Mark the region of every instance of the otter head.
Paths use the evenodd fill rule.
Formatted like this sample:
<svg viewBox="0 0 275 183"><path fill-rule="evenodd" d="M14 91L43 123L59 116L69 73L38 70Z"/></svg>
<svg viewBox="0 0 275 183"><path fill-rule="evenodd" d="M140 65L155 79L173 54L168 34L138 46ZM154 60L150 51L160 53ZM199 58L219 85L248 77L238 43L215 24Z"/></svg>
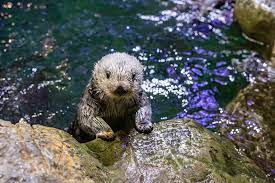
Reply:
<svg viewBox="0 0 275 183"><path fill-rule="evenodd" d="M141 86L143 78L143 67L139 61L133 56L131 56L125 53L113 53L105 56L100 60L96 64L94 68L93 74L93 78L92 80L98 93L103 95L103 97L114 98L128 98L138 94L141 92Z"/></svg>

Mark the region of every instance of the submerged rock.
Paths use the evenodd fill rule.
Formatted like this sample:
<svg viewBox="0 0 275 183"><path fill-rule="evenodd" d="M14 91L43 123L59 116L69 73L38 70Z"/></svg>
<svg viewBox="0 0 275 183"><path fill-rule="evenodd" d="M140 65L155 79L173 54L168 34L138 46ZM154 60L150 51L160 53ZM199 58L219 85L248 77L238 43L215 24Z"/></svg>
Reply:
<svg viewBox="0 0 275 183"><path fill-rule="evenodd" d="M5 121L0 121L0 182L116 182L228 182L266 182L265 173L248 158L240 152L236 150L231 142L216 135L189 119L180 119L157 123L153 132L147 135L140 134L133 130L128 136L124 133L118 133L114 141L108 142L98 139L84 144L80 144L67 133L57 129L35 125L31 126L26 123L18 123L14 125Z"/></svg>
<svg viewBox="0 0 275 183"><path fill-rule="evenodd" d="M238 147L240 149L246 152L248 156L255 160L255 162L266 170L273 179L275 179L275 172L274 174L275 166L275 111L274 113L275 105L275 82L270 82L268 83L258 83L251 85L244 89L240 91L236 98L227 106L227 110L231 116L230 122L223 124L221 132L225 135L229 137Z"/></svg>
<svg viewBox="0 0 275 183"><path fill-rule="evenodd" d="M243 31L250 37L269 45L270 49L268 50L271 52L270 57L273 61L275 67L275 55L274 57L271 55L275 54L274 49L271 48L275 46L274 44L275 40L275 1L273 0L237 0L235 5L234 14L235 17L239 23Z"/></svg>

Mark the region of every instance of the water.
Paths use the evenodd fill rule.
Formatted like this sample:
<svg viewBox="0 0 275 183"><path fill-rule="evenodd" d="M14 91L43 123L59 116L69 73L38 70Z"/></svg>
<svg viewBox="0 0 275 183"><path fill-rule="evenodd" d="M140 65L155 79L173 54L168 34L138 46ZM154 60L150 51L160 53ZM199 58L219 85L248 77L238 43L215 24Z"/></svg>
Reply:
<svg viewBox="0 0 275 183"><path fill-rule="evenodd" d="M51 0L45 1L36 0L27 2L15 1L2 3L0 18L0 118L16 122L23 116L33 124L38 123L63 129L72 121L82 92L90 77L93 64L105 54L116 51L128 52L138 57L145 66L145 81L143 86L152 101L154 122L175 117L190 117L209 128L214 128L213 121L220 117L226 104L235 96L240 89L245 87L252 78L248 71L239 70L232 61L241 61L252 55L247 42L242 36L238 26L232 21L232 3L219 4L218 9L199 4L189 3L192 1L160 0L142 0L124 1L120 0L100 1L93 0L73 1L64 0L56 1ZM209 14L207 8L212 9Z"/></svg>

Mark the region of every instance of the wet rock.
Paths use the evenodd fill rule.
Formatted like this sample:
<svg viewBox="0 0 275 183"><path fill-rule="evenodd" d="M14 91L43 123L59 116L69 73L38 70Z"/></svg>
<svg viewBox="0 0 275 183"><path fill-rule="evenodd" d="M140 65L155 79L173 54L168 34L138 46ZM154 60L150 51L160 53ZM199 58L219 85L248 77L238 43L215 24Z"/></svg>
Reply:
<svg viewBox="0 0 275 183"><path fill-rule="evenodd" d="M57 129L36 125L30 126L28 123L20 122L14 125L9 122L0 120L0 182L147 182L244 182L266 182L265 173L241 152L236 151L233 144L227 140L216 135L189 119L178 119L157 123L153 132L147 135L138 133L134 130L127 134L119 132L115 140L109 142L98 139L92 141L85 144L80 144L67 133Z"/></svg>
<svg viewBox="0 0 275 183"><path fill-rule="evenodd" d="M263 42L268 44L272 44L275 39L275 2L272 0L237 0L236 3L234 11L234 15L244 32L249 36Z"/></svg>
<svg viewBox="0 0 275 183"><path fill-rule="evenodd" d="M249 86L241 91L235 99L227 106L227 110L232 117L228 122L223 124L221 132L232 140L236 145L237 143L238 148L246 152L248 156L255 160L255 162L266 170L274 180L275 176L274 170L275 166L275 115L274 111L275 107L275 82L270 82L268 83L258 83Z"/></svg>
<svg viewBox="0 0 275 183"><path fill-rule="evenodd" d="M45 182L102 182L110 180L108 170L104 171L104 168L99 161L89 154L89 149L85 146L80 144L68 134L60 130L52 128L36 125L31 126L27 123L21 122L14 125L6 121L0 120L0 182L29 182L27 183Z"/></svg>
<svg viewBox="0 0 275 183"><path fill-rule="evenodd" d="M236 151L233 145L228 141L210 132L193 121L188 119L181 119L162 122L156 125L152 133L145 135L132 131L127 139L121 137L121 148L125 148L125 153L115 153L110 146L111 143L118 147L117 142L105 142L100 139L86 143L93 150L96 143L101 144L97 151L100 152L99 149L106 154L96 153L101 157L110 157L109 164L114 163L113 167L123 170L124 176L113 177L116 182L212 182L262 182L266 181L264 173L244 155ZM111 162L119 154L123 155L121 159L115 162ZM128 144L126 147L124 143Z"/></svg>
<svg viewBox="0 0 275 183"><path fill-rule="evenodd" d="M270 46L270 52L272 53L272 46L274 46L275 34L275 1L273 0L237 0L236 3L234 11L234 15L237 20L239 23L242 29L248 36L264 43ZM271 54L271 59L273 59L275 64L275 57L273 58Z"/></svg>

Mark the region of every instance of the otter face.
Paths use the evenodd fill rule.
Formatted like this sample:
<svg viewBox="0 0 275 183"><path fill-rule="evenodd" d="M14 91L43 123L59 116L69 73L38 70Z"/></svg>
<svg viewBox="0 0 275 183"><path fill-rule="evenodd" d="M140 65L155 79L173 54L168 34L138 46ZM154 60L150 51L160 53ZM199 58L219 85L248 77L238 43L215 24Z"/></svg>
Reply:
<svg viewBox="0 0 275 183"><path fill-rule="evenodd" d="M102 94L111 98L122 98L131 97L140 93L141 89L141 86L143 78L143 67L139 61L133 56L131 56L125 53L113 53L105 56L100 60L97 63L94 68L93 75L93 81L99 93L103 93Z"/></svg>

